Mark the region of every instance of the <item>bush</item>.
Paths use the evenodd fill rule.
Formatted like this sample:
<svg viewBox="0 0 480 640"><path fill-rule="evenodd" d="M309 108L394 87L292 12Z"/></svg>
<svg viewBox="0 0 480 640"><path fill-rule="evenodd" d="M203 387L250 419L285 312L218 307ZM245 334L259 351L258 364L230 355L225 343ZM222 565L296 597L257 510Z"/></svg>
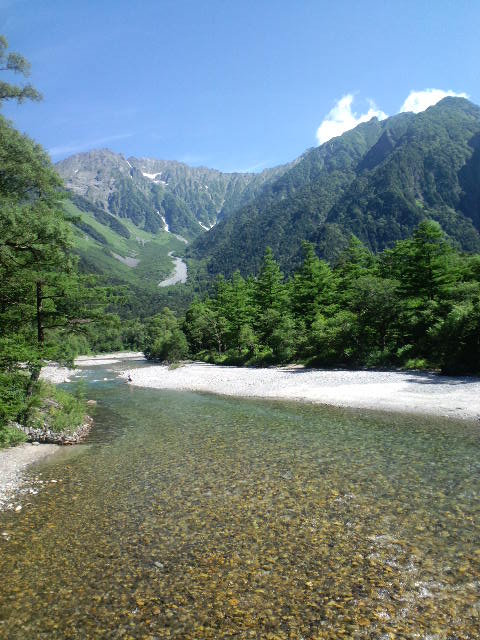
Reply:
<svg viewBox="0 0 480 640"><path fill-rule="evenodd" d="M24 411L26 392L29 378L27 372L15 372L13 373L0 373L0 425L5 425L10 421L17 420L19 415Z"/></svg>
<svg viewBox="0 0 480 640"><path fill-rule="evenodd" d="M0 426L0 448L4 448L14 446L21 443L26 441L28 439L24 433L13 427L4 426Z"/></svg>
<svg viewBox="0 0 480 640"><path fill-rule="evenodd" d="M40 428L46 427L55 432L73 432L83 423L86 413L86 408L85 401L80 391L79 398L49 383L41 381L36 386L35 391L28 404L25 423L27 427Z"/></svg>

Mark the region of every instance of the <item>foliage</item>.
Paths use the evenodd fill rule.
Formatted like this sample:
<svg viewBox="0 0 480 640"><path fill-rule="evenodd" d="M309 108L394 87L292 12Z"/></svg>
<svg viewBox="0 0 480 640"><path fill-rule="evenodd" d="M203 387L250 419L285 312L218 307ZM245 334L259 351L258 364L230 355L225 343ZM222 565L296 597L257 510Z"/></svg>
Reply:
<svg viewBox="0 0 480 640"><path fill-rule="evenodd" d="M11 52L7 53L8 43L4 36L0 36L0 71L6 71L10 72L28 77L30 73L30 63L20 54ZM0 80L0 101L13 99L20 103L28 99L38 101L42 99L41 94L29 83L23 86L14 85Z"/></svg>
<svg viewBox="0 0 480 640"><path fill-rule="evenodd" d="M73 433L85 421L86 403L81 393L73 395L47 382L39 381L36 385L34 394L28 399L25 422L26 427L41 428L46 427L52 431Z"/></svg>
<svg viewBox="0 0 480 640"><path fill-rule="evenodd" d="M20 430L10 426L4 426L0 425L0 449L15 446L22 443L26 441L27 439L26 435Z"/></svg>
<svg viewBox="0 0 480 640"><path fill-rule="evenodd" d="M478 256L463 255L453 248L437 221L422 221L410 238L398 241L393 247L375 256L355 236L351 236L334 269L317 257L311 244L303 243L304 261L286 282L271 249L267 248L257 277L245 280L237 271L230 281L218 277L214 293L202 300L196 299L187 311L183 326L192 356L223 364L270 364L298 360L321 366L409 367L436 368L446 373L478 373L480 368L480 260Z"/></svg>
<svg viewBox="0 0 480 640"><path fill-rule="evenodd" d="M5 427L9 421L15 421L24 410L25 406L26 392L29 378L26 372L20 371L14 372L0 372L0 428Z"/></svg>
<svg viewBox="0 0 480 640"><path fill-rule="evenodd" d="M44 150L32 140L15 130L8 121L0 117L0 374L4 383L0 396L0 426L5 434L7 420L30 420L30 411L41 396L38 381L41 368L46 359L72 361L79 343L77 336L84 336L90 324L104 322L104 308L113 298L110 290L98 287L94 278L80 274L77 270L76 259L73 253L71 228L63 207L64 194L61 181ZM6 54L7 41L0 36L0 60L3 64L3 70L26 74L29 64L18 54ZM21 88L0 82L0 98L35 99L40 95L29 86ZM63 419L70 426L76 410L62 395L61 409L50 420L61 429ZM4 440L12 441L12 434L9 430Z"/></svg>
<svg viewBox="0 0 480 640"><path fill-rule="evenodd" d="M146 335L144 352L147 359L174 362L186 357L188 350L188 344L185 336L174 313L167 308L164 308L163 312L153 317L146 326Z"/></svg>

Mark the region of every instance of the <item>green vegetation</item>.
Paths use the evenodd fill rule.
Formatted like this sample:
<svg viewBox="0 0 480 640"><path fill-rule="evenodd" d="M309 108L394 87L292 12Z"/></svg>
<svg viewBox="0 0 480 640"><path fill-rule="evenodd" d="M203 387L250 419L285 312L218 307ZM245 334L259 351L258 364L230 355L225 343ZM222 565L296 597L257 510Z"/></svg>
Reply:
<svg viewBox="0 0 480 640"><path fill-rule="evenodd" d="M0 36L0 71L7 71L19 74L28 77L30 73L30 64L24 57L17 53L7 53L8 43L4 36ZM9 100L16 100L19 104L27 100L39 101L43 98L38 91L28 83L23 86L14 85L1 81L0 84L0 101Z"/></svg>
<svg viewBox="0 0 480 640"><path fill-rule="evenodd" d="M137 227L129 219L122 219L120 231L110 223L110 218L119 221L108 213L102 212L104 217L97 215L96 207L75 197L70 201L64 202L64 210L73 223L73 250L78 256L80 270L86 274L94 274L103 285L115 287L120 296L110 310L126 321L131 321L137 318L145 319L161 311L167 305L177 312L184 312L190 303L193 296L190 286L179 285L165 289L158 287L158 283L170 275L173 264L168 254L172 252L179 256L183 256L186 245L173 234L162 232L154 234Z"/></svg>
<svg viewBox="0 0 480 640"><path fill-rule="evenodd" d="M63 207L64 194L61 181L44 150L32 140L16 131L8 121L0 116L0 372L2 389L0 393L0 442L11 445L20 439L12 430L8 423L17 419L27 424L36 401L45 398L46 388L38 383L41 368L46 359L70 361L93 324L106 322L105 306L114 299L111 290L100 288L92 276L79 274L72 248L71 228ZM2 82L1 92L2 98L37 99L40 95L32 88L19 89ZM29 67L22 57L15 54L5 57L6 41L0 38L0 57L6 59L6 68L23 72ZM63 397L58 406L66 408L65 420L73 417L73 409ZM61 419L60 414L51 419L60 427Z"/></svg>
<svg viewBox="0 0 480 640"><path fill-rule="evenodd" d="M149 321L146 327L145 345L145 355L148 359L152 359L175 362L184 358L188 353L188 346L186 338L179 325L179 323L173 312L166 307L162 313L155 316Z"/></svg>
<svg viewBox="0 0 480 640"><path fill-rule="evenodd" d="M73 395L53 385L40 380L36 385L35 392L28 403L24 422L25 426L36 429L47 428L52 431L72 434L85 422L86 406L85 401L81 394Z"/></svg>
<svg viewBox="0 0 480 640"><path fill-rule="evenodd" d="M449 374L480 373L480 257L461 254L452 245L436 221L423 221L409 239L398 241L392 248L375 255L353 235L334 268L316 256L312 244L303 242L304 261L292 277L285 280L270 248L266 250L258 277L244 279L237 271L229 281L219 276L214 294L202 300L196 299L188 310L182 325L192 356L216 363L247 364L287 363L296 360L319 366L434 368Z"/></svg>

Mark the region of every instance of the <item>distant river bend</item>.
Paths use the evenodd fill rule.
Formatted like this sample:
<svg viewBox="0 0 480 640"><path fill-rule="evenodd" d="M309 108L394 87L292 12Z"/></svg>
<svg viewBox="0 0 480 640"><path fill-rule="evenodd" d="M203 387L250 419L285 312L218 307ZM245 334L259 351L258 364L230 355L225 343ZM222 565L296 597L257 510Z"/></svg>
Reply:
<svg viewBox="0 0 480 640"><path fill-rule="evenodd" d="M174 285L180 283L185 283L187 280L187 266L185 262L179 257L173 256L173 252L169 252L168 255L174 262L174 271L172 275L158 283L158 287L164 287Z"/></svg>

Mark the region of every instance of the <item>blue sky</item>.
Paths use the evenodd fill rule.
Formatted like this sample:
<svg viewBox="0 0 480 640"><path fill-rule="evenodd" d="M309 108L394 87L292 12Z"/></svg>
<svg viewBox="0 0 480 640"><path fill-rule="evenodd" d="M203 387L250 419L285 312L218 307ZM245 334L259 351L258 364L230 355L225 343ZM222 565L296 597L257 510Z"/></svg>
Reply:
<svg viewBox="0 0 480 640"><path fill-rule="evenodd" d="M480 37L480 2L463 0L362 1L264 0L0 0L0 32L7 37L11 50L24 54L32 64L31 82L45 95L42 104L3 105L3 114L50 151L53 161L90 148L107 147L122 154L170 159L232 171L257 170L292 160L306 150L369 115L392 115L398 112L411 92L435 89L467 94L473 102L480 103ZM415 93L404 108L422 109L433 100L432 94Z"/></svg>

